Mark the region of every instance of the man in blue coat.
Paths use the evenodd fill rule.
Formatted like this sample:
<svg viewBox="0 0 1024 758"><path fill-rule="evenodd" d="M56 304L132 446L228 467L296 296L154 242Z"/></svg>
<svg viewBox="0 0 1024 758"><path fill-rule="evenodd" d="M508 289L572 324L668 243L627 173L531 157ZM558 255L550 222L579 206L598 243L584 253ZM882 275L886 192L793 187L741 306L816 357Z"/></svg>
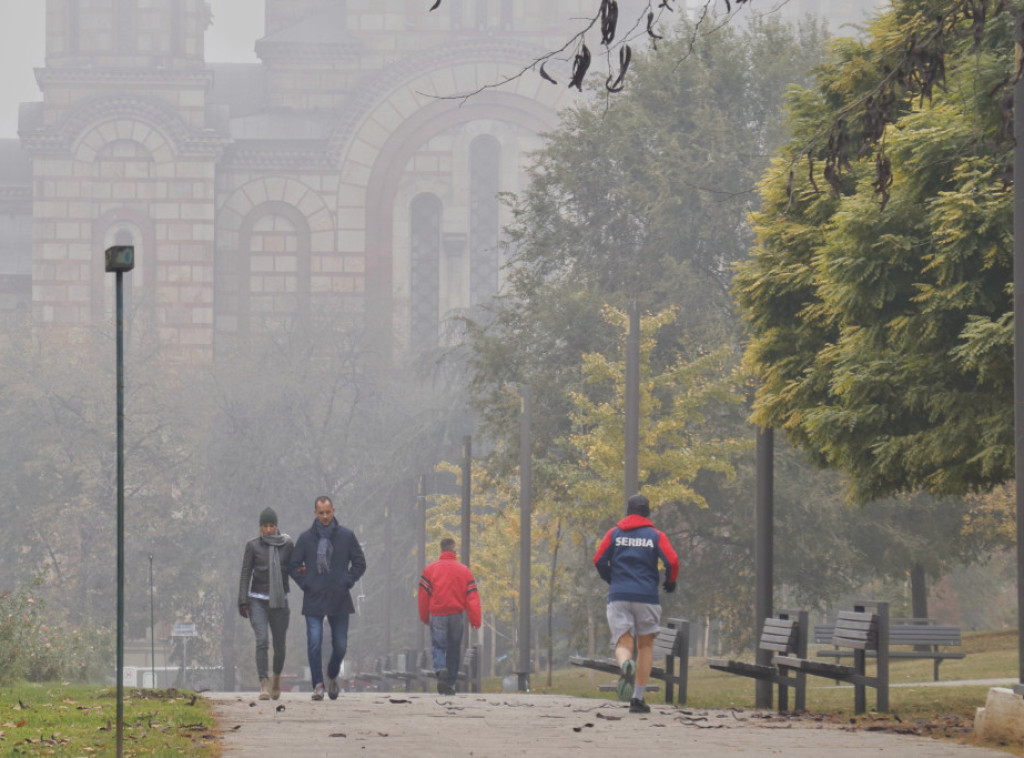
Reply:
<svg viewBox="0 0 1024 758"><path fill-rule="evenodd" d="M659 594L660 567L665 569L664 591L671 593L675 590L679 568L678 557L665 534L654 527L650 519L650 503L646 497L638 493L631 496L627 502L626 516L604 535L594 557L594 564L601 578L609 584L607 617L617 660L622 673L617 689L620 699L630 701L630 713L647 713L651 710L643 697L653 663L653 645L660 626L661 610ZM633 660L634 641L637 649L637 659Z"/></svg>
<svg viewBox="0 0 1024 758"><path fill-rule="evenodd" d="M340 691L338 678L347 647L349 616L355 611L350 590L366 570L365 556L354 533L337 522L331 497L320 496L315 499L313 526L298 537L289 561L289 574L304 593L302 609L306 622L308 657L313 689L312 700L323 700L324 686L322 663L322 642L325 616L331 628L332 649L327 668L328 687L327 694L334 701Z"/></svg>

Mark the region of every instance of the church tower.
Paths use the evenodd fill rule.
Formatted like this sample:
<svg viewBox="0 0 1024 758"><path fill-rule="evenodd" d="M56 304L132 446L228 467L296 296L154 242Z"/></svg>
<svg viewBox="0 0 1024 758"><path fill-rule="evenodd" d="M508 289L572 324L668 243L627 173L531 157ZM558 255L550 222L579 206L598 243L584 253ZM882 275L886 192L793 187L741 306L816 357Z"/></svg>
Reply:
<svg viewBox="0 0 1024 758"><path fill-rule="evenodd" d="M134 244L136 268L128 277L126 311L133 328L151 328L190 360L208 360L212 352L212 288L215 164L227 140L226 120L206 104L213 77L204 65L203 36L211 15L205 0L47 0L46 66L35 72L44 101L23 105L18 132L33 159L33 311L40 321L61 324L94 323L108 317L112 308L112 278L104 273L103 250L113 244Z"/></svg>

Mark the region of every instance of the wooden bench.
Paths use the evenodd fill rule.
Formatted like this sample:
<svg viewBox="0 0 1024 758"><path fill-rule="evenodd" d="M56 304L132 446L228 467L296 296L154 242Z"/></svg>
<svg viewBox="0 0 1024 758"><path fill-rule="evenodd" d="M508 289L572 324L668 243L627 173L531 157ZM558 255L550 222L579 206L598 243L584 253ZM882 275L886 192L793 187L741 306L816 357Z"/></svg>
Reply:
<svg viewBox="0 0 1024 758"><path fill-rule="evenodd" d="M652 667L650 677L665 683L665 702L671 704L674 700L677 705L686 705L689 647L689 622L684 619L668 619L668 625L660 627L654 642L654 663ZM589 658L573 655L569 660L570 664L617 675L621 673L618 662L613 658Z"/></svg>
<svg viewBox="0 0 1024 758"><path fill-rule="evenodd" d="M787 655L776 655L772 660L779 669L828 678L854 685L855 703L855 713L859 715L866 711L866 687L873 687L876 691L876 705L879 712L889 712L889 622L887 602L857 603L852 611L840 612L835 624L830 642L834 647L852 651L853 666ZM866 671L867 654L870 650L875 652L875 676L869 676ZM875 613L867 611L868 606L874 606Z"/></svg>
<svg viewBox="0 0 1024 758"><path fill-rule="evenodd" d="M370 690L379 690L388 688L388 683L387 678L384 673L389 667L389 658L385 656L383 657L378 657L374 659L374 667L372 672L364 671L357 672L352 678L357 691Z"/></svg>
<svg viewBox="0 0 1024 758"><path fill-rule="evenodd" d="M943 660L966 658L966 652L939 648L946 647L959 647L962 643L960 627L938 625L931 619L915 618L917 619L899 619L900 623L891 623L889 629L889 659L933 659L933 681L939 681L939 666ZM834 623L824 623L815 626L814 638L815 644L830 644ZM850 651L833 649L817 651L818 656L839 659L851 656ZM912 647L913 649L892 649L897 646ZM868 657L874 657L874 652L869 652Z"/></svg>
<svg viewBox="0 0 1024 758"><path fill-rule="evenodd" d="M778 685L778 711L783 712L788 711L790 687L795 691L795 710L802 711L806 709L806 674L800 670L792 677L773 664L761 664L721 658L708 658L707 663L710 668L732 674L748 677ZM808 612L801 610L780 612L777 616L765 618L758 644L758 650L769 652L772 656L779 655L806 658L808 649Z"/></svg>
<svg viewBox="0 0 1024 758"><path fill-rule="evenodd" d="M423 674L423 670L429 668L429 654L423 650L415 650L411 649L388 658L394 662L391 667L383 672L386 677L400 681L406 692L412 692L418 689L426 691L428 678Z"/></svg>
<svg viewBox="0 0 1024 758"><path fill-rule="evenodd" d="M457 690L461 684L463 692L467 687L470 692L477 693L482 692L482 664L479 645L468 645L464 653L455 685ZM429 679L436 679L436 673L432 668L424 667L420 670L422 676ZM429 656L424 662L430 663Z"/></svg>

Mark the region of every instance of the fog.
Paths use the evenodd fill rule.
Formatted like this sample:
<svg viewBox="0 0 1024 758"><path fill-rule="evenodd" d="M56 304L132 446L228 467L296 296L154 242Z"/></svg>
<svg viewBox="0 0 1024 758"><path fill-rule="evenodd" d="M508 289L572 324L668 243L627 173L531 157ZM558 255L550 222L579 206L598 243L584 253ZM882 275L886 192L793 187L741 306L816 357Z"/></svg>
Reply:
<svg viewBox="0 0 1024 758"><path fill-rule="evenodd" d="M45 64L45 0L23 2L4 0L0 5L0 70L4 74L0 81L0 139L17 137L18 104L39 99L40 93L32 70ZM254 41L263 35L263 0L212 0L211 4L215 20L206 35L206 59L212 62L255 62Z"/></svg>
<svg viewBox="0 0 1024 758"><path fill-rule="evenodd" d="M431 15L427 3L267 0L214 0L202 59L197 55L201 0L133 2L134 15L117 17L101 2L84 3L46 48L45 4L4 1L0 22L0 295L0 499L9 528L0 532L0 588L35 593L49 623L73 630L83 651L80 675L107 677L114 603L114 279L103 271L101 252L110 245L133 245L137 267L125 277L127 662L143 683L146 668L167 668L156 683L252 689L252 632L237 613L239 569L245 542L258 534L258 513L269 505L293 539L312 525L314 497L327 493L365 548L369 569L356 587L347 672L372 670L380 657L425 647L414 599L421 562L435 558L441 535L459 536L462 450L471 438L476 476L473 563L481 567L487 673L509 673L515 653L518 364L532 344L501 360L472 353L467 334L487 323L509 281L504 231L515 219L498 195L522 197L532 185L529 167L564 110L593 98L566 88L572 53L561 53L548 68L560 86L544 83L529 64L575 32L584 3L445 2ZM537 569L553 589L566 576L560 602L551 602L555 642L534 627L534 650L550 644L559 657L597 642L604 598L587 565L600 518L569 539L554 516L538 518ZM737 517L751 476L742 459L739 485L707 485L727 516L672 516L699 560L710 560L709 540L693 523L741 542L751 526ZM302 680L306 656L300 590L292 587L287 675ZM676 615L712 602L716 591L696 583L690 596L674 599ZM492 407L472 406L473 380L484 371ZM817 493L843 518L833 479ZM820 580L837 596L849 578L838 571ZM705 610L703 643L717 639L718 621ZM173 636L178 624L196 625L196 639ZM729 230L742 229L747 208L738 206ZM544 434L565 419L538 418ZM645 4L623 2L624 19ZM798 568L791 584L813 581ZM730 254L745 253L738 232ZM787 493L803 509L809 497Z"/></svg>

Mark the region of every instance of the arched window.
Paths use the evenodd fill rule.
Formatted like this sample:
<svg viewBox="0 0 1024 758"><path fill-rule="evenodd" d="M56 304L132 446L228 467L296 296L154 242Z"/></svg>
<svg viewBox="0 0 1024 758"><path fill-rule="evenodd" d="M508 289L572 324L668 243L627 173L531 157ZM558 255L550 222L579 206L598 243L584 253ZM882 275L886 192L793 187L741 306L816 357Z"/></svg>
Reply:
<svg viewBox="0 0 1024 758"><path fill-rule="evenodd" d="M267 203L253 215L247 243L242 249L248 252L246 291L247 306L245 314L250 331L286 331L307 322L309 315L309 233L305 222L294 210L275 203Z"/></svg>
<svg viewBox="0 0 1024 758"><path fill-rule="evenodd" d="M471 306L486 301L496 293L498 288L499 258L498 242L499 234L499 208L498 195L500 183L500 145L497 139L489 135L484 135L474 139L470 145L470 295Z"/></svg>
<svg viewBox="0 0 1024 758"><path fill-rule="evenodd" d="M439 317L439 290L442 204L434 194L420 194L413 198L410 207L410 319L410 347L413 351L435 347L438 341Z"/></svg>

